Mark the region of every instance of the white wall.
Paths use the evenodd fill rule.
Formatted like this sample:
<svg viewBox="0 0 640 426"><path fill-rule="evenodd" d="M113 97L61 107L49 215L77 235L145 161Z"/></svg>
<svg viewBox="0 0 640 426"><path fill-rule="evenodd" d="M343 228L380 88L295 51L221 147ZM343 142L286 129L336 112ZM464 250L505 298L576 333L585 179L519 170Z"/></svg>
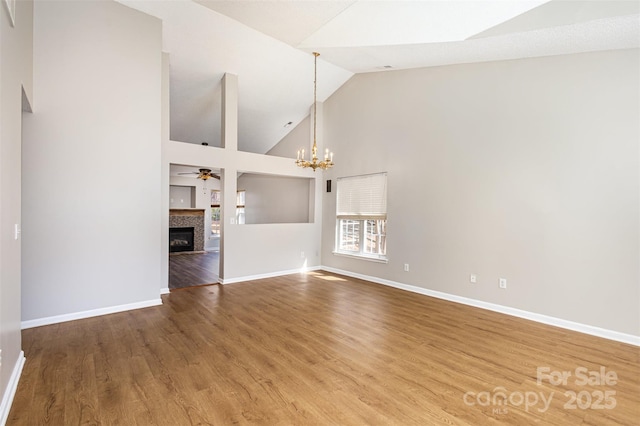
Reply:
<svg viewBox="0 0 640 426"><path fill-rule="evenodd" d="M633 335L640 336L639 163L639 50L628 50L356 75L325 103L325 137L336 153L336 167L325 174L327 178L388 171L388 265L333 255L335 224L335 192L323 196L323 265ZM497 285L500 277L509 279L506 291ZM478 274L478 284L469 284L470 273ZM403 263L410 263L410 272L403 272Z"/></svg>
<svg viewBox="0 0 640 426"><path fill-rule="evenodd" d="M178 208L182 209L191 208L195 208L195 186L187 186L173 185L173 183L170 187L170 208L173 209Z"/></svg>
<svg viewBox="0 0 640 426"><path fill-rule="evenodd" d="M238 190L245 190L245 224L290 223L309 223L309 211L310 179L305 178L289 177L243 173L238 179Z"/></svg>
<svg viewBox="0 0 640 426"><path fill-rule="evenodd" d="M15 26L11 25L5 4L0 5L0 210L0 347L2 359L0 366L0 424L6 418L12 393L17 385L16 376L11 379L12 373L17 374L22 364L20 323L21 317L20 305L21 297L20 285L21 277L21 238L14 239L14 225L21 225L21 159L22 119L22 87L29 101L33 101L32 66L32 53L33 3L29 1L17 1L16 6L16 17Z"/></svg>
<svg viewBox="0 0 640 426"><path fill-rule="evenodd" d="M160 229L163 218L158 209L167 202L161 197L162 177L162 44L161 21L114 2L45 1L36 3L34 11L34 91L37 103L33 115L25 119L23 157L23 211L22 320L27 321L105 308L159 302L160 288L166 286L166 277L161 277L162 270Z"/></svg>

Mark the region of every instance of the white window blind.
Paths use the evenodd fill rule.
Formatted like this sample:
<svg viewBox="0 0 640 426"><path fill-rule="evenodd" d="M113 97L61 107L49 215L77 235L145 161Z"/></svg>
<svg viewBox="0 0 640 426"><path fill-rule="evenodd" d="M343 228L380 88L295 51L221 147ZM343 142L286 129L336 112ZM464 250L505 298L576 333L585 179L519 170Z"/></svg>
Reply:
<svg viewBox="0 0 640 426"><path fill-rule="evenodd" d="M369 219L386 220L387 212L387 173L380 173L368 175L342 178L337 179L337 217L340 219Z"/></svg>

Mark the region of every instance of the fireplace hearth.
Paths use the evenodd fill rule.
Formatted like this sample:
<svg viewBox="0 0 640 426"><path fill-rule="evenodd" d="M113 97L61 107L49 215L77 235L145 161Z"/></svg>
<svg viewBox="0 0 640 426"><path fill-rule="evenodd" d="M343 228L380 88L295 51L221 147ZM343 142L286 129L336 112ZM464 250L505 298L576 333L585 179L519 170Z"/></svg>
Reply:
<svg viewBox="0 0 640 426"><path fill-rule="evenodd" d="M170 227L169 230L169 253L179 252L194 251L194 227Z"/></svg>

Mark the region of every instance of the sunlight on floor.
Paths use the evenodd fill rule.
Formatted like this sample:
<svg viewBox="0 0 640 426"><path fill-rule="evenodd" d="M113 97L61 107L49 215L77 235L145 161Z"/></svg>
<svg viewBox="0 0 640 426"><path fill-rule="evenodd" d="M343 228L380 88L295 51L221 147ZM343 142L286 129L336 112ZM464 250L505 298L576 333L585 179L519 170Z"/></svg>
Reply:
<svg viewBox="0 0 640 426"><path fill-rule="evenodd" d="M346 281L346 279L335 276L330 275L326 275L321 272L318 272L312 271L310 272L306 272L307 275L309 275L323 279L329 281Z"/></svg>

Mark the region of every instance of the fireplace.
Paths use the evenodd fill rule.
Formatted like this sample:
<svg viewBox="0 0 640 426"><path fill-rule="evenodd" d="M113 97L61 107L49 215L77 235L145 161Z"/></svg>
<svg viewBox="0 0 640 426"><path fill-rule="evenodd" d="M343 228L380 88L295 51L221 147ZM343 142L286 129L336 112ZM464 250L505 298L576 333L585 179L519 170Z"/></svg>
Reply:
<svg viewBox="0 0 640 426"><path fill-rule="evenodd" d="M175 252L194 251L194 227L170 227L169 230L169 252L171 253Z"/></svg>
<svg viewBox="0 0 640 426"><path fill-rule="evenodd" d="M192 228L193 232L193 248L191 251L195 252L204 251L205 235L205 209L169 209L169 229L178 228Z"/></svg>

